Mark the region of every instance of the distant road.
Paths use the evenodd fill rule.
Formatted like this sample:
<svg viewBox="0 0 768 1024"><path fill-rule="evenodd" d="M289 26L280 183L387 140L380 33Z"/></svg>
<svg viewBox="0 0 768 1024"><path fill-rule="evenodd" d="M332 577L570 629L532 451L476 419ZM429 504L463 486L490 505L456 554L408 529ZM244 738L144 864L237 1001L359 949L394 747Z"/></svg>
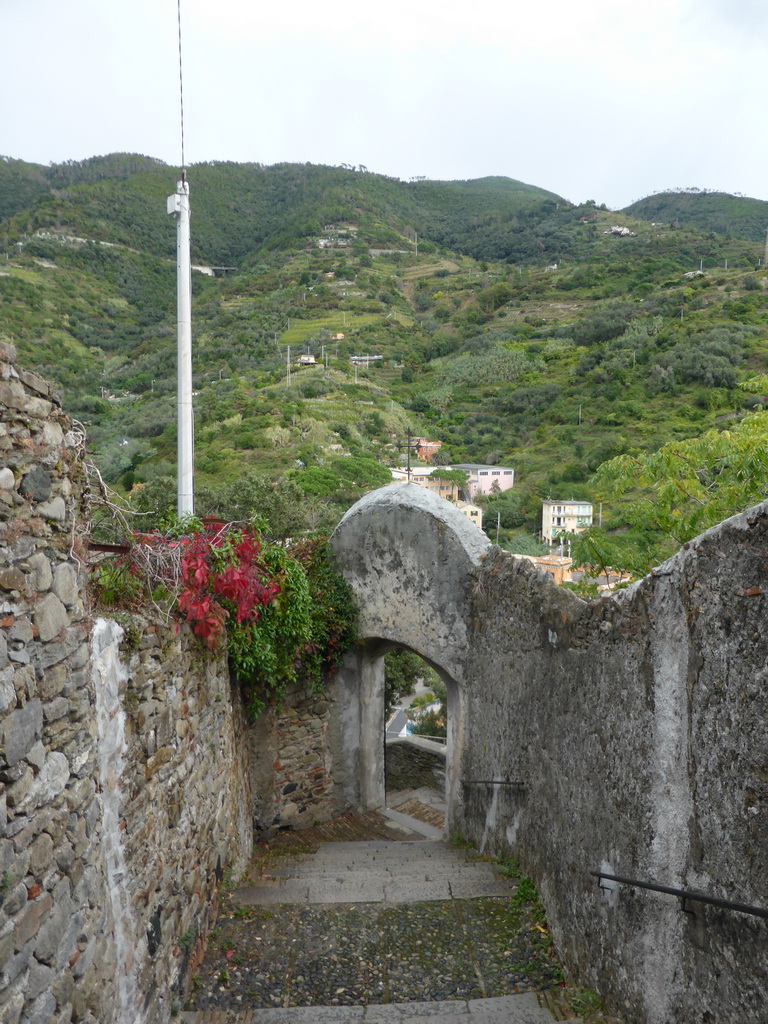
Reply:
<svg viewBox="0 0 768 1024"><path fill-rule="evenodd" d="M404 710L397 710L386 725L386 738L394 738L400 735L403 730L406 727L407 719L406 715Z"/></svg>

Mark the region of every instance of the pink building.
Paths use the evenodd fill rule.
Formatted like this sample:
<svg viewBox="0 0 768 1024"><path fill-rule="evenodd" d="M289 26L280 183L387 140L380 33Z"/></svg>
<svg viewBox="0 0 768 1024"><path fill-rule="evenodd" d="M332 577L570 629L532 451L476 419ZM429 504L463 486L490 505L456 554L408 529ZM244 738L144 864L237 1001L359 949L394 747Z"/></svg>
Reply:
<svg viewBox="0 0 768 1024"><path fill-rule="evenodd" d="M451 468L461 470L467 474L468 480L467 488L471 501L479 494L488 494L506 491L514 486L514 476L515 472L513 468L478 464L453 464Z"/></svg>

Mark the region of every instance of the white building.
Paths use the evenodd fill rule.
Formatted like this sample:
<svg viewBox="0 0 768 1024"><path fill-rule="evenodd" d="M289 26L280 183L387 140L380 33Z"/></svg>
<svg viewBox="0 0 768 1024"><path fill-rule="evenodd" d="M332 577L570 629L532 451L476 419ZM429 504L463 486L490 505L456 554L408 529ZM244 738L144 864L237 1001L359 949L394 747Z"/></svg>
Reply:
<svg viewBox="0 0 768 1024"><path fill-rule="evenodd" d="M593 519L593 503L571 500L572 501L553 500L549 499L542 502L542 519L541 538L550 545L556 543L562 534L579 534L592 525Z"/></svg>

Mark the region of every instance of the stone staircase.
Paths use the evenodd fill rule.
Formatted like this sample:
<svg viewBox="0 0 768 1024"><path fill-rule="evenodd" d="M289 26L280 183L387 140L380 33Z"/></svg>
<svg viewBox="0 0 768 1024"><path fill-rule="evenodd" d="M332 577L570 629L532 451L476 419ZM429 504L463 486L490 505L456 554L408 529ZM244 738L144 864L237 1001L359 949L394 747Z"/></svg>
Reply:
<svg viewBox="0 0 768 1024"><path fill-rule="evenodd" d="M497 878L490 863L470 858L468 852L453 849L440 840L392 842L345 842L324 844L312 857L276 870L272 878L234 892L233 897L241 906L270 906L278 904L402 904L493 896L506 898L513 887L508 881Z"/></svg>
<svg viewBox="0 0 768 1024"><path fill-rule="evenodd" d="M200 975L194 978L189 1007L179 1018L187 1024L396 1024L551 1024L553 1017L534 991L554 984L559 970L545 930L530 909L514 899L516 885L470 851L454 849L442 841L417 839L412 832L404 841L325 842L314 852L283 857L251 883L234 891L219 921Z"/></svg>

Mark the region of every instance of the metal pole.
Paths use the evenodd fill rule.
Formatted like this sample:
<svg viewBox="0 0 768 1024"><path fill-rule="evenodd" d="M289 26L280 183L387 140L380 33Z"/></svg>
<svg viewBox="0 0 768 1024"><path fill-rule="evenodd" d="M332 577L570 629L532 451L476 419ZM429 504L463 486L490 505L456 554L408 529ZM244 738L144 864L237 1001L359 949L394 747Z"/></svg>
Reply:
<svg viewBox="0 0 768 1024"><path fill-rule="evenodd" d="M176 193L168 198L167 210L177 218L177 417L178 429L177 452L177 508L179 517L194 515L194 442L193 437L191 287L189 183L185 179L177 183Z"/></svg>

